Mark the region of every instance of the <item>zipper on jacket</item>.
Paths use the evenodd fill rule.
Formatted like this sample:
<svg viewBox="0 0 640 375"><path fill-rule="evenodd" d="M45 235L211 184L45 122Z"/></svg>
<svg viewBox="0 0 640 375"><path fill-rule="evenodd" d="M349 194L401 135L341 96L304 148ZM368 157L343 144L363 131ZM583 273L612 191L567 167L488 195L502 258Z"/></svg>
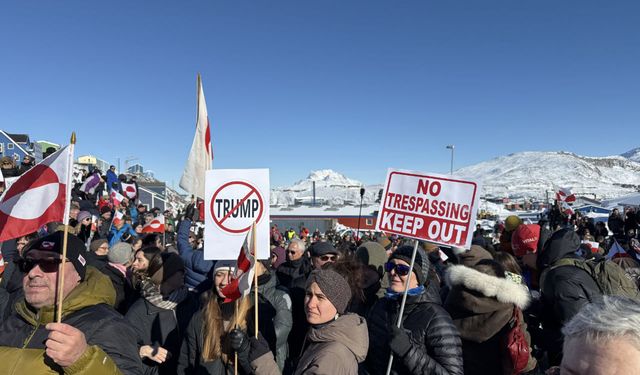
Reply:
<svg viewBox="0 0 640 375"><path fill-rule="evenodd" d="M24 341L22 349L25 349L30 342L33 337L37 331L40 325L39 317L39 313L35 316L37 317L36 324L33 330L29 336Z"/></svg>

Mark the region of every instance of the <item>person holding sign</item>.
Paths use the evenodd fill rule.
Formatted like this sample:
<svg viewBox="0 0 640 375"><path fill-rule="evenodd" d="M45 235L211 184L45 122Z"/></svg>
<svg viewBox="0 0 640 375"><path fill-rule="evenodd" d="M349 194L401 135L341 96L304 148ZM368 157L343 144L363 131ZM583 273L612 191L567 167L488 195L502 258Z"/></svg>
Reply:
<svg viewBox="0 0 640 375"><path fill-rule="evenodd" d="M384 374L387 367L390 353L395 354L391 374L463 374L462 348L459 334L450 316L443 307L436 287L428 278L430 263L427 256L421 248L417 249L414 267L410 267L412 254L414 250L412 246L400 246L390 257L385 266L390 285L384 298L376 303L367 317L370 345L365 365L370 374ZM409 287L401 328L396 326L401 301L407 282Z"/></svg>

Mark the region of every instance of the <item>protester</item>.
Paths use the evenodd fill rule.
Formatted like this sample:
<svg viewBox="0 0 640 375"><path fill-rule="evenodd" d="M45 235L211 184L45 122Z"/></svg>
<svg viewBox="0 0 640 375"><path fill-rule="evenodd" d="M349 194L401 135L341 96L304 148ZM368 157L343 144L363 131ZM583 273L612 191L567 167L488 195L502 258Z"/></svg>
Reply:
<svg viewBox="0 0 640 375"><path fill-rule="evenodd" d="M316 269L322 268L322 266L328 263L332 263L337 261L338 257L338 252L334 246L327 242L316 242L310 246L311 263L313 268Z"/></svg>
<svg viewBox="0 0 640 375"><path fill-rule="evenodd" d="M177 246L179 254L184 262L186 271L185 280L185 284L189 290L201 291L199 288L206 280L214 264L213 261L204 259L204 249L196 247L198 244L196 235L190 231L192 223L190 219L183 219L178 226L177 241Z"/></svg>
<svg viewBox="0 0 640 375"><path fill-rule="evenodd" d="M120 187L118 185L118 177L115 172L116 168L114 165L111 165L109 169L106 174L106 178L107 190L109 194L110 194L112 190L120 191Z"/></svg>
<svg viewBox="0 0 640 375"><path fill-rule="evenodd" d="M74 373L101 374L142 374L141 363L136 354L136 335L132 328L112 307L115 297L115 293L108 278L91 266L85 266L83 255L85 251L84 244L76 236L68 235L67 261L65 265L62 313L62 323L55 323L57 280L63 242L63 232L57 232L30 243L24 251L24 259L20 264L25 275L23 279L24 298L16 302L15 311L0 327L0 362L7 374Z"/></svg>
<svg viewBox="0 0 640 375"><path fill-rule="evenodd" d="M155 258L160 262L152 262L142 276L141 281L141 296L128 310L125 317L134 328L138 335L139 355L146 367L146 373L169 374L176 374L181 344L181 332L185 332L187 326L192 316L198 309L198 303L197 298L189 297L189 293L184 284L184 264L178 255L171 253L162 253Z"/></svg>
<svg viewBox="0 0 640 375"><path fill-rule="evenodd" d="M523 285L507 279L505 269L498 263L492 260L483 260L471 267L460 265L450 267L446 272L446 280L451 289L444 304L459 332L462 341L464 365L464 374L470 375L499 374L510 375L515 372L506 343L509 330L517 322L518 328L525 336L529 347L527 353L528 361L520 371L524 373L531 371L536 367L537 361L531 354L531 344L522 312L527 307L530 299L528 289Z"/></svg>
<svg viewBox="0 0 640 375"><path fill-rule="evenodd" d="M306 335L305 345L301 355L295 366L294 374L358 374L358 365L366 358L369 341L367 331L367 324L365 319L355 314L345 314L349 302L352 296L351 289L346 277L330 267L314 270L308 278L306 288L305 307L306 317L310 327ZM263 340L253 339L252 367L257 374L275 374L279 373L278 369L271 353Z"/></svg>
<svg viewBox="0 0 640 375"><path fill-rule="evenodd" d="M554 373L569 374L609 375L622 374L636 374L640 368L640 304L636 301L629 298L605 296L602 301L587 304L568 322L562 330L565 340L563 349L564 355L559 371Z"/></svg>
<svg viewBox="0 0 640 375"><path fill-rule="evenodd" d="M133 249L128 243L120 242L115 245L109 250L108 257L109 264L103 271L111 280L116 292L116 300L114 306L116 310L124 315L129 307L134 301L135 294L132 283L128 273L128 267L131 265L133 257Z"/></svg>
<svg viewBox="0 0 640 375"><path fill-rule="evenodd" d="M435 285L428 281L429 265L428 258L422 249L418 248L413 270L410 266L413 247L404 245L399 248L391 255L384 268L388 274L390 286L385 297L376 303L367 317L370 345L365 365L370 374L385 374L390 353L395 354L391 374L463 374L462 348L459 334L449 314L443 308ZM401 328L397 328L396 323L398 318L400 302L407 283L409 287Z"/></svg>
<svg viewBox="0 0 640 375"><path fill-rule="evenodd" d="M273 246L272 244L271 248L270 255L270 266L274 271L278 269L278 267L286 261L286 252L284 248L278 245L279 246Z"/></svg>

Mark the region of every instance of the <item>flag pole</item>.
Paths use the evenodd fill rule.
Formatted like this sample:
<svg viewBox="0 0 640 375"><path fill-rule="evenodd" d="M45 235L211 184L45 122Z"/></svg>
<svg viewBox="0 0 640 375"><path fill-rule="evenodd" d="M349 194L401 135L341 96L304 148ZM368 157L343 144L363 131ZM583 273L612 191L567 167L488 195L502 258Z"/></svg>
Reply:
<svg viewBox="0 0 640 375"><path fill-rule="evenodd" d="M411 272L413 272L419 241L415 239L415 242L411 258L410 267L410 273L408 274L402 299L396 326L401 329L403 315L406 303L407 296L411 277ZM389 359L387 368L386 375L390 375L394 357L393 352L391 352Z"/></svg>
<svg viewBox="0 0 640 375"><path fill-rule="evenodd" d="M69 146L70 150L68 155L67 165L68 165L65 196L66 200L65 205L65 209L63 219L64 229L63 242L63 246L60 265L59 266L57 293L57 315L56 319L57 323L61 323L62 317L62 311L63 299L65 266L67 253L68 237L69 218L71 199L71 186L73 166L74 147L76 142L76 136L75 132L72 132Z"/></svg>
<svg viewBox="0 0 640 375"><path fill-rule="evenodd" d="M254 330L255 338L258 339L258 307L259 303L258 294L258 277L257 270L254 264L254 307L255 315ZM255 220L252 226L252 245L254 260L254 262L258 262L257 258L256 239L256 231Z"/></svg>
<svg viewBox="0 0 640 375"><path fill-rule="evenodd" d="M234 302L235 312L234 320L235 322L235 326L236 330L239 326L238 323L239 312L238 303L238 299L237 298ZM234 375L238 375L238 352L234 350Z"/></svg>

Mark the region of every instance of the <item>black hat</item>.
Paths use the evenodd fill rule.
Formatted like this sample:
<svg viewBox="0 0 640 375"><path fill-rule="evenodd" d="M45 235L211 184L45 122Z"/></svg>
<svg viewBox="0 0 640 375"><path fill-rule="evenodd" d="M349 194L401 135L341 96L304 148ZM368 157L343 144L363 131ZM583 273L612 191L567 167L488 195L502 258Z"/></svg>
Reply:
<svg viewBox="0 0 640 375"><path fill-rule="evenodd" d="M328 254L338 254L338 252L333 245L332 245L328 242L315 242L310 248L310 252L311 256L320 256Z"/></svg>
<svg viewBox="0 0 640 375"><path fill-rule="evenodd" d="M86 260L82 254L86 252L85 244L78 238L74 235L68 233L66 258L72 264L82 280L84 280L86 272ZM58 231L54 233L38 239L27 244L23 254L24 259L28 257L28 253L33 250L46 251L61 254L63 253L63 247L64 231Z"/></svg>
<svg viewBox="0 0 640 375"><path fill-rule="evenodd" d="M430 263L428 257L422 248L418 246L417 250L414 264L413 271L416 274L419 285L424 285L427 280L429 271ZM395 259L399 259L404 261L410 265L413 251L413 246L403 245L396 250L389 258L389 260Z"/></svg>

